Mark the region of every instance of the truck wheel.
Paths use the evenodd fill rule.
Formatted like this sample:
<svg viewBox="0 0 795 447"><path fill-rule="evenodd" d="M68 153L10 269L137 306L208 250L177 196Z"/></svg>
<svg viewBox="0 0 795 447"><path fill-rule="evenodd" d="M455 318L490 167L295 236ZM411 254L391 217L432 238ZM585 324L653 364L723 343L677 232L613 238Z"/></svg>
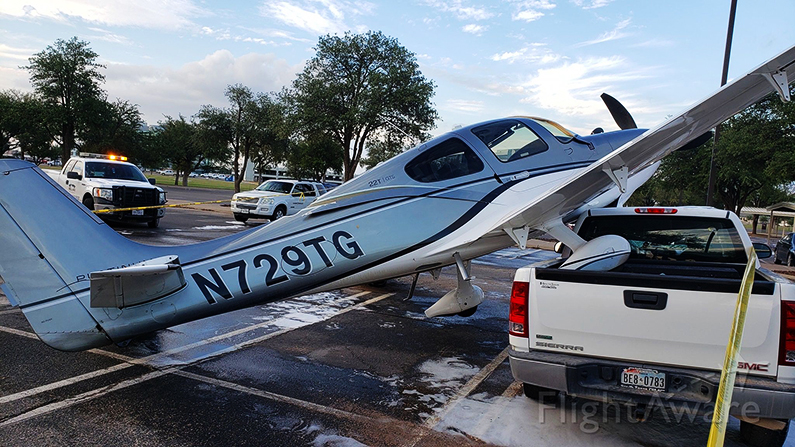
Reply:
<svg viewBox="0 0 795 447"><path fill-rule="evenodd" d="M276 220L285 216L286 212L284 208L285 207L280 206L278 207L277 207L272 216L271 220Z"/></svg>
<svg viewBox="0 0 795 447"><path fill-rule="evenodd" d="M557 404L560 393L559 391L526 383L523 383L523 389L524 395L528 398L538 401L547 405L552 405Z"/></svg>
<svg viewBox="0 0 795 447"><path fill-rule="evenodd" d="M779 447L783 445L787 437L790 423L787 419L785 428L781 430L772 430L740 420L740 438L747 444L756 447Z"/></svg>
<svg viewBox="0 0 795 447"><path fill-rule="evenodd" d="M790 267L795 267L795 258L793 258L793 254L791 253L790 252L787 256L787 263L786 265Z"/></svg>
<svg viewBox="0 0 795 447"><path fill-rule="evenodd" d="M148 222L147 223L148 227L151 228L156 228L159 226L159 222L160 218L157 218Z"/></svg>
<svg viewBox="0 0 795 447"><path fill-rule="evenodd" d="M780 265L782 263L781 260L779 260L777 255L774 255L774 264Z"/></svg>
<svg viewBox="0 0 795 447"><path fill-rule="evenodd" d="M82 203L90 210L94 210L94 202L92 197L90 196L85 196L83 199Z"/></svg>
<svg viewBox="0 0 795 447"><path fill-rule="evenodd" d="M234 216L234 217L236 221L245 223L249 218L248 216L243 216L245 215L235 213Z"/></svg>

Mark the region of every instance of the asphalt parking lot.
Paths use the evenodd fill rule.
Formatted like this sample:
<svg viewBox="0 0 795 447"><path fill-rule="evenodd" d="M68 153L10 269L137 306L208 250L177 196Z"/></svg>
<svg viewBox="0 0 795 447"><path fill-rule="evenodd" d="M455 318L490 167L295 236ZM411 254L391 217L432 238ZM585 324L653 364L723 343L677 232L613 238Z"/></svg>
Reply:
<svg viewBox="0 0 795 447"><path fill-rule="evenodd" d="M678 420L661 413L642 423L572 398L557 406L549 406L524 398L507 365L506 316L513 272L517 267L555 255L545 249L507 249L474 261L475 282L486 291L486 300L473 317L425 318L423 311L455 285L455 271L446 268L438 281L422 274L413 300L405 301L411 281L404 277L379 286L365 286L293 298L279 303L246 309L170 328L126 343L78 353L65 353L51 349L37 339L21 313L0 296L0 446L61 445L400 445L410 446L463 445L705 445L710 424L702 419ZM181 244L222 236L251 227L234 221L226 207L195 210L170 209L158 230L136 225L118 225L116 231L134 240L156 245ZM739 445L737 421L731 422L725 445ZM170 201L184 200L170 192ZM791 434L786 445L795 445Z"/></svg>

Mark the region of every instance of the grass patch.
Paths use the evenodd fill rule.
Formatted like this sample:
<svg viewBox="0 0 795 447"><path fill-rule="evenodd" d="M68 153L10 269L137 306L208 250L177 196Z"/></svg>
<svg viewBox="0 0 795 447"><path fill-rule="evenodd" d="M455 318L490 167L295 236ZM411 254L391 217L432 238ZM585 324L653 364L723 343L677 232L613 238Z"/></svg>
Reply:
<svg viewBox="0 0 795 447"><path fill-rule="evenodd" d="M228 182L223 180L200 178L188 178L188 187L199 188L234 191L234 182ZM156 173L148 172L144 173L147 178L154 178L158 186L174 186L174 176L166 176ZM251 191L259 185L254 182L243 182L241 185L241 191ZM60 171L61 167L57 166L49 166L44 164L39 166L42 169L44 169ZM182 187L182 179L180 178L179 183L176 187Z"/></svg>
<svg viewBox="0 0 795 447"><path fill-rule="evenodd" d="M209 179L197 177L188 179L188 187L235 191L234 190L234 182L214 179ZM174 186L174 176L166 176L154 173L145 173L145 177L156 179L156 185ZM243 182L241 185L241 191L247 191L252 190L258 186L258 184L253 182ZM177 186L178 187L182 187L182 179L180 178Z"/></svg>

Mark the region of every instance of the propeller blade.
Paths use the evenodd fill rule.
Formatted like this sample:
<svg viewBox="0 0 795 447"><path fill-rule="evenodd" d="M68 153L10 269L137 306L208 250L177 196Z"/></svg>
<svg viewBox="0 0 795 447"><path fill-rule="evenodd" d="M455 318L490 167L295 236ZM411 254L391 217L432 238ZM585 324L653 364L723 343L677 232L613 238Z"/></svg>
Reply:
<svg viewBox="0 0 795 447"><path fill-rule="evenodd" d="M713 131L709 131L695 138L676 150L683 151L694 149L708 142L713 135Z"/></svg>
<svg viewBox="0 0 795 447"><path fill-rule="evenodd" d="M624 130L638 128L633 118L623 105L617 100L611 96L605 93L600 96L620 129Z"/></svg>

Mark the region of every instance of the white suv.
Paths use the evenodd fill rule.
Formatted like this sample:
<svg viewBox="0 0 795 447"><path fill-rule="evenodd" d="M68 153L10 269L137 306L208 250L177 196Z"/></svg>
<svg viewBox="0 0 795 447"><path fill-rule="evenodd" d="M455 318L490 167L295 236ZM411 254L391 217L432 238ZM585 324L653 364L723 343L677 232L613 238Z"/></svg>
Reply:
<svg viewBox="0 0 795 447"><path fill-rule="evenodd" d="M130 208L162 205L166 203L166 193L161 188L154 186L154 179L147 179L137 166L125 161L126 157L107 155L81 153L79 157L71 157L56 177L56 181L90 210L99 210L119 208ZM155 209L141 209L97 214L102 218L108 220L124 220L146 222L150 228L155 228L166 212L162 207Z"/></svg>
<svg viewBox="0 0 795 447"><path fill-rule="evenodd" d="M244 222L250 218L265 218L273 220L296 213L311 203L319 196L326 192L325 187L320 183L291 180L269 180L259 185L255 190L234 194L230 205L236 221Z"/></svg>

